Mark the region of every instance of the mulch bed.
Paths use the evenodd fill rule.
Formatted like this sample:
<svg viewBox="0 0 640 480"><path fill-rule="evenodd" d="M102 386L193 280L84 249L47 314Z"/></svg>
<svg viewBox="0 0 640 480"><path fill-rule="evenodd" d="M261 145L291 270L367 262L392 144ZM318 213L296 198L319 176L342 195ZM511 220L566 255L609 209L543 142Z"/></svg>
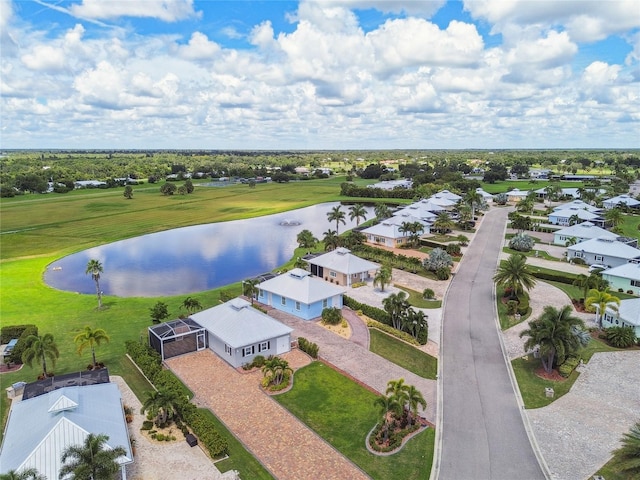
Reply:
<svg viewBox="0 0 640 480"><path fill-rule="evenodd" d="M14 372L19 370L24 366L21 364L13 364L9 367L5 364L0 364L0 374L3 373L7 373Z"/></svg>
<svg viewBox="0 0 640 480"><path fill-rule="evenodd" d="M557 370L553 370L549 373L546 372L543 367L540 367L534 371L535 375L546 380L558 382L562 382L568 380L559 374Z"/></svg>

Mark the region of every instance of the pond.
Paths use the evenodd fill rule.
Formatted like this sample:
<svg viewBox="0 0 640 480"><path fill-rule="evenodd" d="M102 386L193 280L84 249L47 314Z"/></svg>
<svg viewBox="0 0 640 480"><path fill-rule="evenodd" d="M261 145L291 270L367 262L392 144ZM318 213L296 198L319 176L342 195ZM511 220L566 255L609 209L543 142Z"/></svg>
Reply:
<svg viewBox="0 0 640 480"><path fill-rule="evenodd" d="M88 261L92 259L100 260L104 269L100 279L100 287L104 294L125 297L146 297L180 295L203 291L227 285L271 271L290 260L297 245L296 238L300 231L308 228L319 240L328 229L335 230L335 222L329 223L327 213L339 203L326 203L278 214L248 219L187 227L146 235L93 248L59 259L48 266L44 276L45 282L56 289L82 293L95 293L95 285L90 274L85 273ZM346 225L340 224L340 233L356 226L356 221L350 221L348 207L344 207ZM367 219L373 216L372 208L367 207Z"/></svg>

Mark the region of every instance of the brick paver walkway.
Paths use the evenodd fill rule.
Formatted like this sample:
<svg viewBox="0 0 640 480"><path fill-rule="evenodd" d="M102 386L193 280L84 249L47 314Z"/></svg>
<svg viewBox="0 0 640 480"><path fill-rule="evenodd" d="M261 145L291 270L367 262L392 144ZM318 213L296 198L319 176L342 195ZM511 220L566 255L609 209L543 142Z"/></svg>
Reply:
<svg viewBox="0 0 640 480"><path fill-rule="evenodd" d="M352 310L346 307L342 309L342 317L348 322L351 329L351 334L350 341L359 345L368 350L370 339L369 330L362 319Z"/></svg>
<svg viewBox="0 0 640 480"><path fill-rule="evenodd" d="M174 373L178 375L195 394L195 401L199 406L209 407L272 474L280 480L315 480L319 478L328 480L367 479L365 474L272 399L258 389L262 376L260 372L241 374L208 349L198 352L171 359L166 362ZM291 365L300 365L295 351L294 358L287 358Z"/></svg>

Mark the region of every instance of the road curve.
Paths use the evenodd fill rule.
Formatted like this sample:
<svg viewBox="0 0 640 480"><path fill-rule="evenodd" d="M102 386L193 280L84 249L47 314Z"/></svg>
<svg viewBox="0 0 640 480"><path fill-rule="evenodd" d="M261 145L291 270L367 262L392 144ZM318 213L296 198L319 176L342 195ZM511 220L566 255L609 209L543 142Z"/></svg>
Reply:
<svg viewBox="0 0 640 480"><path fill-rule="evenodd" d="M501 247L508 209L493 209L487 213L449 288L443 313L441 356L442 415L441 428L441 448L437 467L439 480L464 480L501 479L536 480L545 478L527 435L502 351L496 324L492 279Z"/></svg>

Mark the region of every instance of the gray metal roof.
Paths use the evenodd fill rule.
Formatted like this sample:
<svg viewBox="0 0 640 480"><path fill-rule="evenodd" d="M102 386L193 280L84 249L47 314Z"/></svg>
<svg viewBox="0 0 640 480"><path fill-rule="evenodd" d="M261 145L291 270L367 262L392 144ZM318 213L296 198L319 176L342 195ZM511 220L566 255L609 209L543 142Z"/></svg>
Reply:
<svg viewBox="0 0 640 480"><path fill-rule="evenodd" d="M110 449L121 445L128 453L117 461L123 465L133 462L120 392L116 384L104 383L94 385L66 387L27 400L17 401L12 404L6 428L4 440L0 454L0 471L19 470L27 468L35 468L49 479L57 479L61 465L61 454L68 446L82 444L89 433L106 434L109 438L107 444Z"/></svg>
<svg viewBox="0 0 640 480"><path fill-rule="evenodd" d="M345 274L355 274L379 269L381 265L361 258L351 253L348 249L342 248L337 249L309 260L309 264L313 264Z"/></svg>
<svg viewBox="0 0 640 480"><path fill-rule="evenodd" d="M322 300L338 295L344 294L345 289L311 276L310 272L297 268L262 283L258 285L260 289L309 305Z"/></svg>
<svg viewBox="0 0 640 480"><path fill-rule="evenodd" d="M149 328L158 338L169 338L182 335L203 329L204 328L190 318L186 318L184 319L178 319L160 324Z"/></svg>
<svg viewBox="0 0 640 480"><path fill-rule="evenodd" d="M238 348L254 344L291 333L294 330L252 307L249 301L239 298L235 298L225 303L191 315L193 320L228 345L234 348Z"/></svg>
<svg viewBox="0 0 640 480"><path fill-rule="evenodd" d="M605 255L616 258L620 258L630 260L640 257L640 250L618 241L603 237L597 237L599 238L592 239L567 247L568 250L573 251L583 251L592 254Z"/></svg>
<svg viewBox="0 0 640 480"><path fill-rule="evenodd" d="M636 298L630 299L621 300L617 313L612 310L611 308L607 307L607 312L611 315L616 316L621 319L628 323L632 324L636 326L640 326L640 298Z"/></svg>

